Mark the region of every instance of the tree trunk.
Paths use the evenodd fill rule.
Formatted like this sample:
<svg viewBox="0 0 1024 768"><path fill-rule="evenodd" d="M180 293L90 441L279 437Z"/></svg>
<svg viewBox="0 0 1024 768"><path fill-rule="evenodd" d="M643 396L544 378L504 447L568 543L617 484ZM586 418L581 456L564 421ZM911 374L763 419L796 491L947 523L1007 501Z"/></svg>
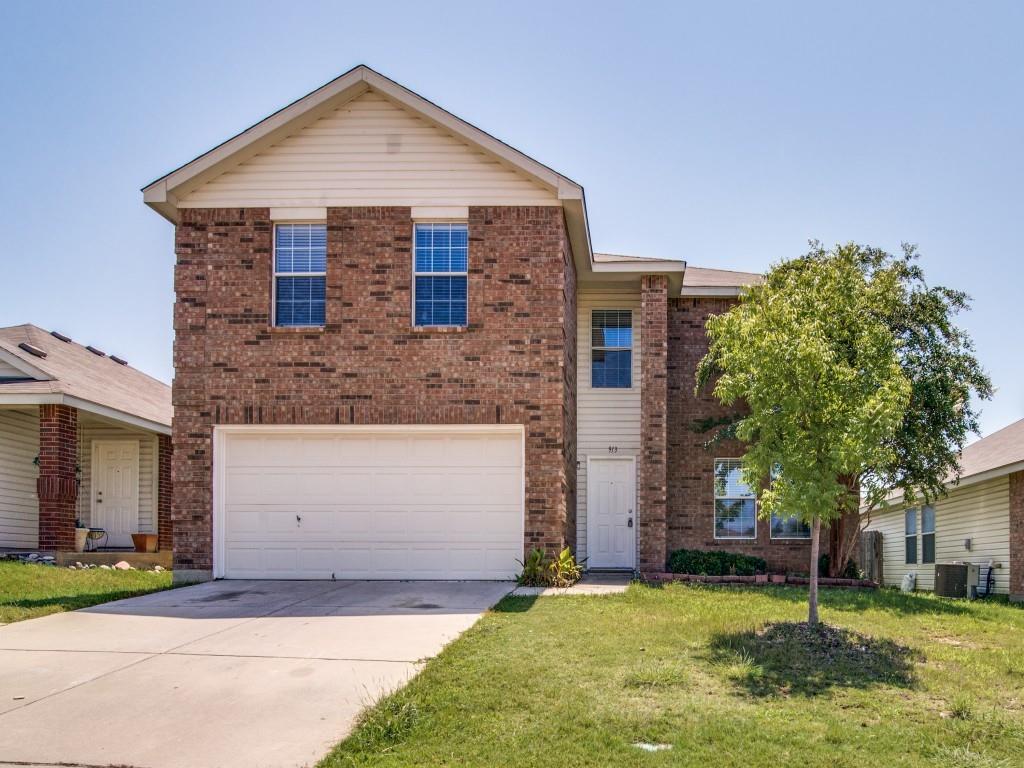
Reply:
<svg viewBox="0 0 1024 768"><path fill-rule="evenodd" d="M820 538L821 522L819 517L815 516L812 523L811 532L811 556L809 586L809 601L808 624L812 626L817 625L819 620L818 611L818 565L820 545Z"/></svg>

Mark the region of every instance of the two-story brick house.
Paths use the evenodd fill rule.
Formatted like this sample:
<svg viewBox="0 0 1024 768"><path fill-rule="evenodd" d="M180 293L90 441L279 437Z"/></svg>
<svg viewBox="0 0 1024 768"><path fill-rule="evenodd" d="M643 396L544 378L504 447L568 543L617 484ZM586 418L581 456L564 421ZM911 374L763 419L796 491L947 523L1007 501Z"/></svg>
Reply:
<svg viewBox="0 0 1024 768"><path fill-rule="evenodd" d="M758 521L754 501L732 468L738 446L706 449L692 422L722 412L710 398L693 396L693 372L706 347L704 320L727 307L756 275L691 267L683 261L605 255L591 249L583 187L364 66L356 68L143 189L145 202L176 225L173 505L175 575L180 581L210 578L510 578L526 548L571 546L590 568L661 570L671 549L719 547L762 555L774 568L807 570L807 531L792 520Z"/></svg>

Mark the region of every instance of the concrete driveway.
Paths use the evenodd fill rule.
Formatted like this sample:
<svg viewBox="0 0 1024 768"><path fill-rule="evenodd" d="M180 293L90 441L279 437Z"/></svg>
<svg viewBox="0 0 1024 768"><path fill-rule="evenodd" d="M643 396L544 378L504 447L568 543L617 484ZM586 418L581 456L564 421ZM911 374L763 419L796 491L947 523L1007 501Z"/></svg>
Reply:
<svg viewBox="0 0 1024 768"><path fill-rule="evenodd" d="M250 768L312 765L349 731L359 710L413 677L425 662L471 625L515 585L490 582L304 582L220 581L159 593L0 627L0 765L23 764L160 768Z"/></svg>

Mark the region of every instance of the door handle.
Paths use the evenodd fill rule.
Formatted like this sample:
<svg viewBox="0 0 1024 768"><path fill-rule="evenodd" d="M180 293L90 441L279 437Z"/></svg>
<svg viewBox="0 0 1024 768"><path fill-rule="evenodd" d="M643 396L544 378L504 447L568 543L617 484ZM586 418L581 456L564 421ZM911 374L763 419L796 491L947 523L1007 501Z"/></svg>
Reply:
<svg viewBox="0 0 1024 768"><path fill-rule="evenodd" d="M627 522L627 527L632 528L633 526L633 519L634 518L630 517Z"/></svg>

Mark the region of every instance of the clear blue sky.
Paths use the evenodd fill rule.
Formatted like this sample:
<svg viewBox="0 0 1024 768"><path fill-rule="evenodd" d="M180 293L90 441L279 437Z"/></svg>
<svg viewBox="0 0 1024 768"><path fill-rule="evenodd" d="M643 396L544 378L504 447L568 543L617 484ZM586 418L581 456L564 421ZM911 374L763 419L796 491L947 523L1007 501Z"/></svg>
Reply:
<svg viewBox="0 0 1024 768"><path fill-rule="evenodd" d="M1021 342L1022 262L1019 228L1024 218L1024 2L691 3L510 2L432 3L224 3L5 3L0 5L0 132L6 165L0 181L0 219L3 223L0 325L32 322L92 343L167 381L171 376L173 227L142 204L140 187L360 62L367 64L585 185L595 246L598 250L684 259L695 265L761 271L774 261L803 253L808 239L864 242L895 250L903 240L919 244L929 279L969 291L975 309L963 318L999 391L984 409L985 434L1024 416L1024 346Z"/></svg>

